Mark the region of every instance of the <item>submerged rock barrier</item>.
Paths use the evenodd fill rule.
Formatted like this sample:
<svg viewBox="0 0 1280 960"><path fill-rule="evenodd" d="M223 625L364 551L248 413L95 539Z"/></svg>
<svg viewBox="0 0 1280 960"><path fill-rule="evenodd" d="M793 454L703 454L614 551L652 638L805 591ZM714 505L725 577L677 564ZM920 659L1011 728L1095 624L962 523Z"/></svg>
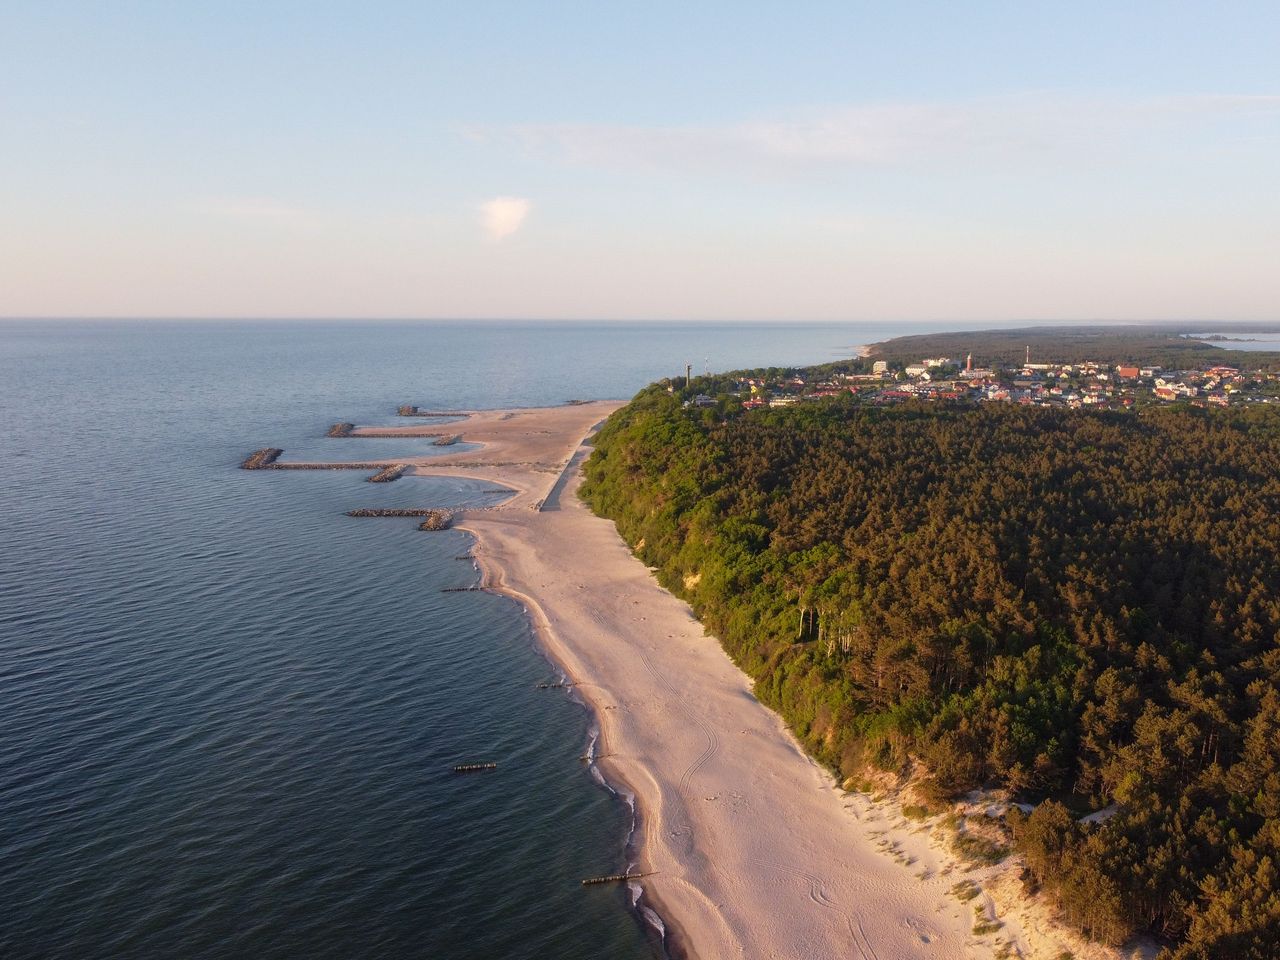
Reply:
<svg viewBox="0 0 1280 960"><path fill-rule="evenodd" d="M254 452L242 462L241 468L247 470L267 469L273 466L278 466L274 462L284 451L280 448L264 448Z"/></svg>
<svg viewBox="0 0 1280 960"><path fill-rule="evenodd" d="M363 518L372 517L401 517L412 518L427 517L439 512L433 509L423 508L360 508L346 512L346 516Z"/></svg>
<svg viewBox="0 0 1280 960"><path fill-rule="evenodd" d="M253 453L241 463L241 468L248 470L353 470L376 471L373 476L366 478L371 482L390 482L397 479L410 469L409 463L389 464L385 461L377 462L299 462L281 463L276 460L284 451L280 448L264 448Z"/></svg>
<svg viewBox="0 0 1280 960"><path fill-rule="evenodd" d="M453 517L452 513L446 510L421 508L363 508L349 511L346 516L355 517L390 517L423 518L418 529L430 531L447 529L451 525Z"/></svg>
<svg viewBox="0 0 1280 960"><path fill-rule="evenodd" d="M320 463L272 463L268 466L260 467L260 470L387 470L387 463L370 463L366 461L353 461L348 463L344 462ZM403 463L393 463L393 466L404 466Z"/></svg>
<svg viewBox="0 0 1280 960"><path fill-rule="evenodd" d="M415 439L435 437L443 437L449 435L436 431L418 431L407 433L393 428L383 430L368 428L361 428L359 433L354 432L354 426L351 432L340 434L330 433L329 436L337 436L356 439L365 438L378 438Z"/></svg>
<svg viewBox="0 0 1280 960"><path fill-rule="evenodd" d="M452 416L466 416L468 411L437 411L423 410L415 405L401 405L397 411L397 416L408 417L429 417Z"/></svg>

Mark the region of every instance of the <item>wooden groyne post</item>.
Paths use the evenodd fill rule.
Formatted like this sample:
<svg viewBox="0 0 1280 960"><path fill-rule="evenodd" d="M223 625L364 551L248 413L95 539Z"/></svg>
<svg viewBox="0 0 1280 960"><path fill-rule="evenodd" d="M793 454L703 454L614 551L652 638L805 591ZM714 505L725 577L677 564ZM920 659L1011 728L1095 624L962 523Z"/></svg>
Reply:
<svg viewBox="0 0 1280 960"><path fill-rule="evenodd" d="M648 874L643 873L627 873L625 874L604 876L584 879L580 882L582 886L620 882L625 882L642 878Z"/></svg>
<svg viewBox="0 0 1280 960"><path fill-rule="evenodd" d="M492 770L497 768L497 762L485 762L483 763L476 763L455 765L452 769L454 773L465 773Z"/></svg>

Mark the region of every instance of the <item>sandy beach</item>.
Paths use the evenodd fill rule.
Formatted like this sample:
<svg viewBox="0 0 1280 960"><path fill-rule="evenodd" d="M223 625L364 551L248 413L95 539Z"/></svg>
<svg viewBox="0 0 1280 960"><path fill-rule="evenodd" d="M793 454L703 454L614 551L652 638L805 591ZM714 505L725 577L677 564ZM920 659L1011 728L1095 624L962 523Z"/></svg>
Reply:
<svg viewBox="0 0 1280 960"><path fill-rule="evenodd" d="M499 507L459 514L457 526L473 534L486 588L514 597L526 608L539 639L596 714L601 732L598 764L606 780L635 795L640 817L638 845L644 902L662 916L675 954L703 958L853 957L862 960L964 957L1115 957L1118 953L1080 944L1010 894L1008 866L976 868L956 860L933 823L906 820L898 803L845 790L805 755L777 716L754 698L751 684L681 601L666 591L620 539L611 522L594 516L576 496L587 436L619 403L594 403L537 410L487 411L448 427L482 448L413 462L419 473L469 476L507 485L515 495ZM401 435L425 435L441 428L423 425L394 428ZM956 894L957 885L971 881L977 892L966 900Z"/></svg>

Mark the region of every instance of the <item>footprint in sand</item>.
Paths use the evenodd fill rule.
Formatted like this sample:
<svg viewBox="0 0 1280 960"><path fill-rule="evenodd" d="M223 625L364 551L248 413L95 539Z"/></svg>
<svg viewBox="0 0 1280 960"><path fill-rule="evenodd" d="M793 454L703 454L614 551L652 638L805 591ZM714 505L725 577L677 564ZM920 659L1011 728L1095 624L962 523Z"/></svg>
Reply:
<svg viewBox="0 0 1280 960"><path fill-rule="evenodd" d="M918 918L910 917L904 920L904 925L916 936L924 943L930 943L932 936L932 930Z"/></svg>

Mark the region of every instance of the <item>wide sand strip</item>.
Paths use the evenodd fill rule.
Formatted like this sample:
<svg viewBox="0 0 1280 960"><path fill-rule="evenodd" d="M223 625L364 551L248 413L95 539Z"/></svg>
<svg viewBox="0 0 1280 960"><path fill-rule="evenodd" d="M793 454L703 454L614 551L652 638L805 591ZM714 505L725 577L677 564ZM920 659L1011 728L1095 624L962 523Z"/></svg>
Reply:
<svg viewBox="0 0 1280 960"><path fill-rule="evenodd" d="M543 408L466 411L446 422L428 420L396 427L355 427L348 436L352 458L380 467L407 463L415 474L459 476L495 482L513 489L513 496L502 504L502 509L537 508L543 499L557 491L554 486L584 437L623 403L598 401ZM361 437L436 437L459 434L465 444L481 444L480 448L420 456L380 457L359 457ZM323 468L327 464L313 461L296 461L290 466Z"/></svg>
<svg viewBox="0 0 1280 960"><path fill-rule="evenodd" d="M696 957L850 957L872 959L967 956L971 918L947 891L959 876L920 881L921 862L906 868L878 850L871 831L890 827L885 815L866 825L826 774L802 753L776 716L753 697L748 680L693 617L688 607L663 589L620 540L611 524L592 515L574 495L579 480L572 478L557 511L516 515L502 511L466 517L462 527L475 533L489 585L519 598L529 609L541 638L600 716L604 776L624 783L636 794L642 825L643 886L681 945Z"/></svg>
<svg viewBox="0 0 1280 960"><path fill-rule="evenodd" d="M874 959L993 957L1001 940L1020 949L1013 956L1055 955L1063 944L1014 922L983 936L972 935L975 920L991 915L987 896L963 904L949 892L959 880L971 878L924 828L904 820L898 807L839 790L829 774L806 757L778 717L755 699L748 679L693 616L688 606L663 589L620 539L612 523L595 516L577 499L584 436L619 404L598 403L541 410L491 411L454 426L466 440L485 443L482 449L419 461L418 472L471 476L507 485L518 493L499 508L460 514L458 526L474 534L487 587L517 598L527 609L540 639L598 715L602 735L600 765L606 777L635 793L642 825L641 853L645 896L664 918L680 951L701 958L849 958ZM435 429L424 426L398 430L409 435Z"/></svg>

